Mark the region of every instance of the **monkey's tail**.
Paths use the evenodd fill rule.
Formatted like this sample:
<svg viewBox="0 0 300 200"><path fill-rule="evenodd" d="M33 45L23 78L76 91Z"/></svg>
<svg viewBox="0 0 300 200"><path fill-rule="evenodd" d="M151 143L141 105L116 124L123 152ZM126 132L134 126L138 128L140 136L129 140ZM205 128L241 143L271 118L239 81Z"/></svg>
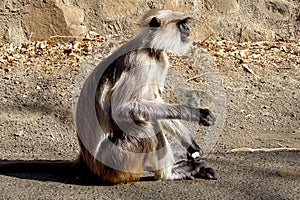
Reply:
<svg viewBox="0 0 300 200"><path fill-rule="evenodd" d="M85 164L80 156L78 159L74 160L0 160L0 174L15 173L31 173L62 174L77 174L84 171L88 170L87 166Z"/></svg>

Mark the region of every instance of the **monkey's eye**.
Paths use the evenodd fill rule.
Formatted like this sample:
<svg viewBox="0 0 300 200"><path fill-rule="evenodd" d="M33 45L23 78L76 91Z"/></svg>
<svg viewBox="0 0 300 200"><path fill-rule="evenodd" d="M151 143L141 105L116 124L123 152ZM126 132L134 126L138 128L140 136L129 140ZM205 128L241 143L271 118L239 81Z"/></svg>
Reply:
<svg viewBox="0 0 300 200"><path fill-rule="evenodd" d="M182 22L178 24L178 27L181 33L185 35L187 38L190 34L190 30L186 22Z"/></svg>

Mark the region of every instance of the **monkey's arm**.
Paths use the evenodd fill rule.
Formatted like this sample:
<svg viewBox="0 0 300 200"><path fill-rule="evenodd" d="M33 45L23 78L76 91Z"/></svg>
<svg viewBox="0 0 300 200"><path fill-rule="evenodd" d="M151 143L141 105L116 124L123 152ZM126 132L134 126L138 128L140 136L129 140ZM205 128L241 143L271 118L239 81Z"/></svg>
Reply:
<svg viewBox="0 0 300 200"><path fill-rule="evenodd" d="M141 124L148 121L152 121L161 120L162 125L181 142L181 143L187 150L190 156L194 159L200 159L204 153L189 133L187 129L177 120L166 120L169 119L177 119L189 121L194 121L207 126L214 124L215 118L212 114L208 109L204 109L192 107L184 105L177 105L161 103L154 102L148 101L134 101L118 107L113 112L113 118L118 122L124 121L128 121L132 120L137 124Z"/></svg>
<svg viewBox="0 0 300 200"><path fill-rule="evenodd" d="M133 101L117 107L113 112L113 116L115 120L132 120L136 122L141 122L161 120L168 119L177 119L197 122L205 126L209 126L214 124L215 118L209 109L205 109L197 108L184 105L176 105L163 103L159 103L150 101Z"/></svg>

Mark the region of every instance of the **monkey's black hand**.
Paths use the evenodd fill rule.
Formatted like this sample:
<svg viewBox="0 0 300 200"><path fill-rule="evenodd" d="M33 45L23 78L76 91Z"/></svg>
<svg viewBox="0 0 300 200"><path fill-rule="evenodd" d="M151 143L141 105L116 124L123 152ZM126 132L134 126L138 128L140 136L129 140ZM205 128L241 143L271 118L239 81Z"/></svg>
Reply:
<svg viewBox="0 0 300 200"><path fill-rule="evenodd" d="M200 115L200 119L199 124L201 124L205 126L210 126L214 124L216 119L212 113L209 109L200 109L202 108L199 109Z"/></svg>

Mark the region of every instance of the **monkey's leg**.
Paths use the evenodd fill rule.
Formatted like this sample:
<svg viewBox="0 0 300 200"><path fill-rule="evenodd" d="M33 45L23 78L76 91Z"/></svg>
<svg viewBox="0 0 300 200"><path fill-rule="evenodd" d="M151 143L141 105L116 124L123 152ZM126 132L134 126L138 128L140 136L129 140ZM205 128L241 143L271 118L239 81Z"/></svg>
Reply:
<svg viewBox="0 0 300 200"><path fill-rule="evenodd" d="M170 104L160 103L149 101L133 101L135 102L130 102L126 104L118 106L113 112L113 118L118 121L119 120L123 121L124 120L132 120L136 122L140 122L153 121L167 119L177 119L189 121L194 121L207 126L213 125L215 121L215 117L213 115L210 110L206 109L197 108L189 106L183 105L174 105Z"/></svg>
<svg viewBox="0 0 300 200"><path fill-rule="evenodd" d="M202 160L197 161L193 159L184 159L177 162L173 165L168 165L165 167L161 169L155 170L155 178L158 180L162 179L167 180L172 180L191 179L196 178L211 179L215 180L216 179L216 175L214 169L207 167L206 162Z"/></svg>
<svg viewBox="0 0 300 200"><path fill-rule="evenodd" d="M173 175L177 178L182 176L188 178L190 177L195 178L216 179L215 173L213 169L209 167L207 167L205 161L202 159L203 153L202 149L198 145L191 135L186 127L182 123L177 120L162 120L161 123L166 131L179 140L182 145L186 148L188 152L188 156L186 159L178 161L172 168Z"/></svg>
<svg viewBox="0 0 300 200"><path fill-rule="evenodd" d="M193 138L189 131L182 123L177 120L161 120L161 123L164 129L178 140L187 150L189 154L189 156L195 159L199 159L202 158L203 154L203 151L196 142Z"/></svg>
<svg viewBox="0 0 300 200"><path fill-rule="evenodd" d="M164 149L160 149L153 160L154 161L153 165L155 170L155 178L158 180L162 179L165 180L171 180L190 179L197 178L212 179L216 179L215 173L213 169L209 167L207 167L205 161L200 159L186 158L179 161L174 164L173 152L169 145L167 140L164 135L162 135L163 141L159 141L166 145Z"/></svg>

